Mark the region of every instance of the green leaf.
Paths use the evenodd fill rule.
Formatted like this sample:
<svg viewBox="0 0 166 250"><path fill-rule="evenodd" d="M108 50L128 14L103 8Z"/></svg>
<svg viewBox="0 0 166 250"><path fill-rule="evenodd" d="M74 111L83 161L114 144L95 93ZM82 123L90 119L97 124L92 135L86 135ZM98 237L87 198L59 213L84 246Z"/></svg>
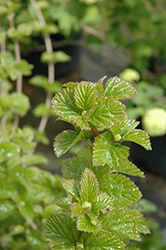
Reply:
<svg viewBox="0 0 166 250"><path fill-rule="evenodd" d="M12 201L8 200L0 200L0 220L3 220L8 217L16 210L16 206L15 205Z"/></svg>
<svg viewBox="0 0 166 250"><path fill-rule="evenodd" d="M48 84L48 78L42 75L36 75L30 79L29 82L30 84L36 86L37 87L46 88Z"/></svg>
<svg viewBox="0 0 166 250"><path fill-rule="evenodd" d="M95 218L91 218L87 215L86 214L79 216L77 220L77 230L83 231L91 233L92 232L94 233L99 231L100 230L101 230L102 225L100 221Z"/></svg>
<svg viewBox="0 0 166 250"><path fill-rule="evenodd" d="M25 94L21 93L17 93L13 92L15 93L10 94L10 100L12 111L17 114L21 116L21 117L25 116L30 107L30 104L29 99Z"/></svg>
<svg viewBox="0 0 166 250"><path fill-rule="evenodd" d="M24 76L28 76L31 75L32 72L30 71L33 69L33 65L29 64L26 60L22 60L16 65L16 69L20 71L18 72L21 72Z"/></svg>
<svg viewBox="0 0 166 250"><path fill-rule="evenodd" d="M29 186L28 190L27 199L28 200L32 202L40 202L40 201L42 202L47 195L46 188L43 186L36 184L30 183Z"/></svg>
<svg viewBox="0 0 166 250"><path fill-rule="evenodd" d="M120 205L126 207L131 205L135 203L140 199L142 195L137 186L128 178L122 175L118 174L111 174L109 180L106 185L104 191L110 196L114 206L116 207Z"/></svg>
<svg viewBox="0 0 166 250"><path fill-rule="evenodd" d="M139 129L133 129L135 130L130 130L126 132L122 135L122 141L131 141L136 143L140 145L146 149L149 150L153 149L151 147L151 145L148 134L144 131Z"/></svg>
<svg viewBox="0 0 166 250"><path fill-rule="evenodd" d="M112 167L114 167L122 162L127 158L129 154L129 150L128 147L114 143L114 139L112 133L107 131L106 133L101 134L95 138L95 140L93 148L93 165L100 166L100 165L103 166L106 164L107 164Z"/></svg>
<svg viewBox="0 0 166 250"><path fill-rule="evenodd" d="M60 31L59 30L56 24L52 23L48 23L42 28L42 32L48 34L56 34Z"/></svg>
<svg viewBox="0 0 166 250"><path fill-rule="evenodd" d="M64 188L66 192L77 199L77 197L81 196L79 194L80 188L79 183L74 180L64 180L62 183Z"/></svg>
<svg viewBox="0 0 166 250"><path fill-rule="evenodd" d="M48 83L46 87L45 85L45 91L47 92L56 93L62 90L62 84L60 82L56 81L55 80L52 84Z"/></svg>
<svg viewBox="0 0 166 250"><path fill-rule="evenodd" d="M92 160L92 153L91 149L87 148L83 148L77 152L77 154L78 156L86 159L90 161Z"/></svg>
<svg viewBox="0 0 166 250"><path fill-rule="evenodd" d="M28 23L21 23L17 26L17 30L21 36L30 36L33 30L32 31L32 26Z"/></svg>
<svg viewBox="0 0 166 250"><path fill-rule="evenodd" d="M56 200L54 201L55 205L56 205L65 210L69 210L71 206L72 202L72 197L68 197L66 198L62 198L58 200Z"/></svg>
<svg viewBox="0 0 166 250"><path fill-rule="evenodd" d="M130 99L136 95L137 93L136 89L128 82L120 78L115 76L116 77L110 78L108 79L104 86L104 92L106 96L113 96L113 97L121 100L126 99Z"/></svg>
<svg viewBox="0 0 166 250"><path fill-rule="evenodd" d="M145 219L142 214L135 210L128 210L126 213L129 215L134 222L136 229L141 233L146 234L150 234L150 231L145 221Z"/></svg>
<svg viewBox="0 0 166 250"><path fill-rule="evenodd" d="M14 144L15 143L7 142L4 142L0 143L0 160L1 164L2 162L14 157L15 156L19 156L20 152L20 148L19 146Z"/></svg>
<svg viewBox="0 0 166 250"><path fill-rule="evenodd" d="M102 192L98 195L97 200L97 202L95 203L93 203L93 207L92 208L93 212L101 210L102 211L107 209L111 209L112 207L112 202L108 194L107 194L103 192Z"/></svg>
<svg viewBox="0 0 166 250"><path fill-rule="evenodd" d="M80 197L82 202L86 202L87 201L91 203L97 201L97 198L99 190L98 183L96 177L92 171L87 168L86 168L82 176L81 182L81 186Z"/></svg>
<svg viewBox="0 0 166 250"><path fill-rule="evenodd" d="M83 138L83 131L82 131L78 134L77 132L69 130L65 130L67 131L64 131L55 137L54 146L54 151L57 157L59 157L63 154L65 153L73 146Z"/></svg>
<svg viewBox="0 0 166 250"><path fill-rule="evenodd" d="M30 245L32 247L35 249L43 250L47 250L48 248L48 243L46 243L43 239L42 241L42 236L41 232L37 230L31 229L31 232L26 234L26 239L27 241Z"/></svg>
<svg viewBox="0 0 166 250"><path fill-rule="evenodd" d="M106 184L109 179L110 169L111 168L107 165L103 165L105 166L91 166L90 170L91 169L92 170L96 177L98 181L99 185L99 186L102 190L104 186L105 187Z"/></svg>
<svg viewBox="0 0 166 250"><path fill-rule="evenodd" d="M59 92L58 92L52 100L52 108L56 115L63 119L63 120L67 120L68 122L72 122L73 118L81 114L81 113L75 103L74 97L74 93L72 89L71 89L66 88Z"/></svg>
<svg viewBox="0 0 166 250"><path fill-rule="evenodd" d="M54 64L60 62L62 63L67 62L71 60L71 57L64 52L62 51L52 52L48 52L46 51L42 53L41 60L44 63L48 63L46 64L52 63Z"/></svg>
<svg viewBox="0 0 166 250"><path fill-rule="evenodd" d="M115 236L110 233L101 231L102 232L87 234L85 236L85 248L88 250L109 250L107 249L114 250L119 250L119 249L123 250L125 245L124 244L119 238Z"/></svg>
<svg viewBox="0 0 166 250"><path fill-rule="evenodd" d="M0 177L0 199L9 198L15 195L16 190L14 188L11 183L4 178L2 177Z"/></svg>
<svg viewBox="0 0 166 250"><path fill-rule="evenodd" d="M60 249L63 245L64 248L68 248L70 249L75 247L75 242L76 244L74 237L75 224L72 219L68 216L64 214L57 214L59 215L52 216L47 222L44 229L43 236L45 239L49 241L56 246L59 246Z"/></svg>
<svg viewBox="0 0 166 250"><path fill-rule="evenodd" d="M138 169L136 165L135 165L131 162L127 160L124 161L119 165L113 168L112 171L113 172L118 172L129 175L142 177L143 178L145 177L143 172L142 172Z"/></svg>
<svg viewBox="0 0 166 250"><path fill-rule="evenodd" d="M71 205L71 213L72 217L77 217L84 214L84 213L90 209L90 207L83 208L79 203L75 202Z"/></svg>
<svg viewBox="0 0 166 250"><path fill-rule="evenodd" d="M132 240L140 241L140 237L136 227L134 226L135 224L132 219L129 215L129 213L127 213L122 210L118 210L118 211L111 213L110 214L104 222L103 225L103 229L110 232L115 235L120 236L122 236L130 238Z"/></svg>
<svg viewBox="0 0 166 250"><path fill-rule="evenodd" d="M84 158L80 157L75 157L68 159L64 161L63 162L63 170L62 168L63 175L65 178L77 180L81 180L82 175L86 167L90 168L91 164L92 166L91 162Z"/></svg>
<svg viewBox="0 0 166 250"><path fill-rule="evenodd" d="M29 220L33 220L34 214L33 206L31 202L29 201L21 201L18 206L18 208L21 214L22 215L29 219Z"/></svg>
<svg viewBox="0 0 166 250"><path fill-rule="evenodd" d="M37 105L33 111L33 113L36 117L49 116L53 115L54 114L51 109L51 108L46 106L44 103L41 103Z"/></svg>
<svg viewBox="0 0 166 250"><path fill-rule="evenodd" d="M90 82L81 82L74 90L74 96L76 104L81 111L86 110L86 111L94 107L96 98L96 89L94 84Z"/></svg>

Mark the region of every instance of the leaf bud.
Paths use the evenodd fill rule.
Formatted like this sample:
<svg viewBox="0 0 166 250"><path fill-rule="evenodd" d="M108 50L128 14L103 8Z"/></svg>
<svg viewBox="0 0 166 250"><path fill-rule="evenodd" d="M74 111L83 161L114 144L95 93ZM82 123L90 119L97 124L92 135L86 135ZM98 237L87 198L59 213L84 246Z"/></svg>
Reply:
<svg viewBox="0 0 166 250"><path fill-rule="evenodd" d="M121 139L121 135L120 134L116 134L114 137L115 142L119 142Z"/></svg>
<svg viewBox="0 0 166 250"><path fill-rule="evenodd" d="M77 242L76 245L76 249L83 249L84 247L84 246L81 242Z"/></svg>
<svg viewBox="0 0 166 250"><path fill-rule="evenodd" d="M82 203L82 207L85 208L91 208L92 206L92 204L91 203L86 201L87 202Z"/></svg>

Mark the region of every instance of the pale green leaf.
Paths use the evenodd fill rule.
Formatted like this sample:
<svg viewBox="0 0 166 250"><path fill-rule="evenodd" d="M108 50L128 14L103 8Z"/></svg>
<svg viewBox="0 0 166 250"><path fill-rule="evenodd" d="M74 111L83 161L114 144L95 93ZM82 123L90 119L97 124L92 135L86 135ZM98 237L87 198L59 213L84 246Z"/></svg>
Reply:
<svg viewBox="0 0 166 250"><path fill-rule="evenodd" d="M87 168L86 168L82 176L81 182L81 186L80 197L82 202L86 202L87 201L91 203L95 202L97 199L98 193L99 191L98 182L96 178L96 177L92 171Z"/></svg>
<svg viewBox="0 0 166 250"><path fill-rule="evenodd" d="M44 250L47 250L48 248L48 243L47 243L42 239L42 235L40 231L32 229L31 230L31 231L26 234L26 239L27 241L30 245L32 247L35 249L42 250L40 249Z"/></svg>
<svg viewBox="0 0 166 250"><path fill-rule="evenodd" d="M57 157L59 157L63 154L65 153L73 146L78 142L83 139L83 136L84 134L82 130L79 134L77 132L69 130L66 130L64 131L55 137L54 146L54 151Z"/></svg>
<svg viewBox="0 0 166 250"><path fill-rule="evenodd" d="M63 87L65 87L73 89L79 85L81 83L77 82L70 82L63 84Z"/></svg>
<svg viewBox="0 0 166 250"><path fill-rule="evenodd" d="M29 64L26 60L22 60L16 65L16 69L20 71L24 76L28 76L31 75L32 72L30 71L33 69L33 65Z"/></svg>
<svg viewBox="0 0 166 250"><path fill-rule="evenodd" d="M103 229L112 233L118 236L124 236L129 238L132 240L140 241L140 237L134 222L133 221L128 212L124 212L123 210L118 210L118 211L111 213L110 214L104 222L103 225Z"/></svg>
<svg viewBox="0 0 166 250"><path fill-rule="evenodd" d="M100 221L95 218L91 218L87 215L86 214L79 216L77 220L77 229L81 231L90 232L88 233L94 232L94 233L99 231L101 229L102 225Z"/></svg>
<svg viewBox="0 0 166 250"><path fill-rule="evenodd" d="M74 248L75 244L74 233L75 228L75 224L74 223L70 217L64 214L57 214L59 215L52 216L47 222L44 229L43 236L44 238L60 248L61 248L62 244L64 248L70 248L68 249Z"/></svg>
<svg viewBox="0 0 166 250"><path fill-rule="evenodd" d="M9 198L13 196L13 194L14 196L16 191L10 182L6 179L4 178L6 177L0 177L0 199Z"/></svg>
<svg viewBox="0 0 166 250"><path fill-rule="evenodd" d="M149 150L153 149L151 147L151 145L150 140L148 135L147 132L144 131L139 129L135 129L133 130L129 130L122 135L122 141L131 141L136 143L140 145L146 149Z"/></svg>
<svg viewBox="0 0 166 250"><path fill-rule="evenodd" d="M103 192L102 192L98 195L97 200L97 202L95 203L93 203L93 205L92 209L93 213L100 211L98 210L104 211L102 210L107 210L112 208L112 203L111 199L108 194L107 194Z"/></svg>
<svg viewBox="0 0 166 250"><path fill-rule="evenodd" d="M34 116L39 117L46 116L50 116L54 114L55 113L53 113L51 108L46 106L44 103L41 103L37 105L33 111Z"/></svg>
<svg viewBox="0 0 166 250"><path fill-rule="evenodd" d="M63 209L68 211L69 210L72 203L72 197L68 197L66 198L62 198L58 200L57 199L54 201L55 205L56 205Z"/></svg>
<svg viewBox="0 0 166 250"><path fill-rule="evenodd" d="M135 203L140 199L142 195L138 188L129 178L119 174L111 174L109 180L106 185L104 191L110 196L114 206L116 207L120 205L126 207L131 205Z"/></svg>
<svg viewBox="0 0 166 250"><path fill-rule="evenodd" d="M112 78L110 78L108 79L104 86L104 92L106 96L113 96L113 97L121 100L126 99L130 99L136 95L137 93L136 89L128 82L127 81L120 78L116 76Z"/></svg>
<svg viewBox="0 0 166 250"><path fill-rule="evenodd" d="M140 169L138 169L136 165L131 162L127 160L124 161L120 164L112 169L112 172L117 172L129 175L142 177L143 178L145 177L143 172L140 171Z"/></svg>
<svg viewBox="0 0 166 250"><path fill-rule="evenodd" d="M85 236L85 249L90 250L119 250L119 249L123 250L125 245L124 244L119 238L112 234L108 232L100 231L102 232L87 234Z"/></svg>
<svg viewBox="0 0 166 250"><path fill-rule="evenodd" d="M79 194L80 188L79 183L74 180L65 180L62 182L63 186L63 187L67 193L76 198L80 196Z"/></svg>
<svg viewBox="0 0 166 250"><path fill-rule="evenodd" d="M0 203L0 220L3 220L8 217L16 210L16 206L15 205L12 201L8 200L4 200L6 199L2 200L1 198Z"/></svg>
<svg viewBox="0 0 166 250"><path fill-rule="evenodd" d="M74 96L76 104L80 110L84 110L86 111L94 107L96 98L96 92L95 85L93 83L89 82L81 82L74 90Z"/></svg>
<svg viewBox="0 0 166 250"><path fill-rule="evenodd" d="M121 145L115 143L114 140L112 133L107 131L108 132L103 133L96 137L95 140L93 148L93 165L100 166L100 165L105 166L103 165L107 164L112 167L114 167L117 165L118 165L126 159L127 159L129 154L129 150L128 147Z"/></svg>
<svg viewBox="0 0 166 250"><path fill-rule="evenodd" d="M48 84L48 78L42 75L36 75L32 77L29 81L29 83L37 87L39 87L46 88L46 87Z"/></svg>
<svg viewBox="0 0 166 250"><path fill-rule="evenodd" d="M17 93L15 92L11 94L10 95L11 108L13 112L21 116L21 117L25 116L30 107L30 104L29 99L26 95L22 93Z"/></svg>
<svg viewBox="0 0 166 250"><path fill-rule="evenodd" d="M43 186L36 184L30 183L28 189L27 200L31 201L32 202L40 202L40 201L42 202L47 195L46 188Z"/></svg>

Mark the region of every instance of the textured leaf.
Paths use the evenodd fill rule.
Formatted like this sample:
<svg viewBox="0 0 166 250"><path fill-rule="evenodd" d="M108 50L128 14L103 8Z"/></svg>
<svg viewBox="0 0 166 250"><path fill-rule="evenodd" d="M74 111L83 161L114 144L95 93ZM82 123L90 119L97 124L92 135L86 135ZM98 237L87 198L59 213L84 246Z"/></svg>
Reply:
<svg viewBox="0 0 166 250"><path fill-rule="evenodd" d="M151 150L151 145L148 134L144 131L139 129L133 129L135 130L130 130L123 134L122 137L122 141L131 141L136 143L140 145L146 149L149 150Z"/></svg>
<svg viewBox="0 0 166 250"><path fill-rule="evenodd" d="M84 213L90 209L90 207L83 208L79 203L75 202L71 205L71 211L72 217L83 215Z"/></svg>
<svg viewBox="0 0 166 250"><path fill-rule="evenodd" d="M130 210L125 213L129 214L127 215L130 216L134 223L137 230L141 233L145 234L149 234L150 232L149 228L148 227L142 214L135 210Z"/></svg>
<svg viewBox="0 0 166 250"><path fill-rule="evenodd" d="M12 201L8 200L0 200L0 220L2 220L8 217L16 210L16 206L15 205Z"/></svg>
<svg viewBox="0 0 166 250"><path fill-rule="evenodd" d="M93 232L94 232L94 233L99 231L100 230L102 226L100 222L101 221L96 220L98 219L93 219L88 216L89 215L84 214L84 215L78 217L77 222L77 229L81 231L90 232L88 233Z"/></svg>
<svg viewBox="0 0 166 250"><path fill-rule="evenodd" d="M42 241L42 236L40 231L32 229L31 228L31 232L27 234L26 235L26 239L30 245L31 246L35 249L43 250L47 250L48 249L48 245L43 239Z"/></svg>
<svg viewBox="0 0 166 250"><path fill-rule="evenodd" d="M136 185L128 178L122 175L118 174L111 174L110 177L109 181L105 187L104 191L110 196L114 206L116 206L115 207L120 205L125 207L133 204L138 201L141 197L142 196L141 193Z"/></svg>
<svg viewBox="0 0 166 250"><path fill-rule="evenodd" d="M73 89L79 85L81 83L79 82L70 82L63 84L63 87L65 87Z"/></svg>
<svg viewBox="0 0 166 250"><path fill-rule="evenodd" d="M68 159L64 161L63 162L63 166L62 173L63 171L63 176L68 179L81 180L82 175L86 167L91 168L89 167L93 164L91 162L84 158L80 157L75 157Z"/></svg>
<svg viewBox="0 0 166 250"><path fill-rule="evenodd" d="M12 186L10 182L8 182L5 178L1 177L0 178L0 199L9 198L13 196L14 194L15 196L16 191L13 186Z"/></svg>
<svg viewBox="0 0 166 250"><path fill-rule="evenodd" d="M74 248L75 244L74 233L75 228L75 224L74 223L70 217L64 214L59 214L52 217L48 220L44 229L43 235L45 239L46 239L52 243L60 248L63 246L65 248Z"/></svg>
<svg viewBox="0 0 166 250"><path fill-rule="evenodd" d="M123 236L128 237L132 240L140 241L140 237L136 227L133 225L135 225L132 219L129 215L130 214L123 211L124 210L119 210L119 211L112 213L110 213L109 217L104 221L103 225L103 229L112 233L118 236Z"/></svg>
<svg viewBox="0 0 166 250"><path fill-rule="evenodd" d="M26 155L22 157L22 161L24 162L25 166L27 166L39 164L47 164L48 162L47 158L43 155L45 154L38 153L36 153L32 155Z"/></svg>
<svg viewBox="0 0 166 250"><path fill-rule="evenodd" d="M69 210L72 203L72 198L70 197L66 197L68 198L62 198L58 200L56 199L54 202L56 205L63 209L68 210Z"/></svg>
<svg viewBox="0 0 166 250"><path fill-rule="evenodd" d="M108 79L104 86L104 92L106 96L113 96L113 97L121 100L125 99L129 99L136 95L137 93L136 89L128 82L127 81L120 78L116 76L112 78L110 78Z"/></svg>
<svg viewBox="0 0 166 250"><path fill-rule="evenodd" d="M73 146L83 138L83 131L81 131L78 135L76 131L66 130L68 131L64 131L55 137L54 146L54 151L57 157L59 157L63 154L65 153Z"/></svg>
<svg viewBox="0 0 166 250"><path fill-rule="evenodd" d="M96 92L95 85L93 83L89 82L81 82L74 90L74 96L76 104L79 109L83 111L84 110L88 110L94 107L96 98Z"/></svg>
<svg viewBox="0 0 166 250"><path fill-rule="evenodd" d="M103 166L91 166L90 170L91 169L92 170L96 177L98 181L100 189L101 188L103 188L107 182L109 178L110 169L111 168L107 165Z"/></svg>
<svg viewBox="0 0 166 250"><path fill-rule="evenodd" d="M107 209L111 209L112 207L112 202L108 194L102 192L102 193L99 194L97 198L97 202L95 203L93 203L93 208L92 206L93 213L97 214L95 213L98 212L100 210L102 211Z"/></svg>
<svg viewBox="0 0 166 250"><path fill-rule="evenodd" d="M138 169L136 165L131 162L127 160L124 161L119 165L112 169L113 172L118 172L129 175L142 177L143 178L145 177L143 172L140 171L140 169Z"/></svg>
<svg viewBox="0 0 166 250"><path fill-rule="evenodd" d="M78 156L86 159L90 161L92 160L92 153L91 149L87 148L82 148L84 149L79 150L77 153Z"/></svg>
<svg viewBox="0 0 166 250"><path fill-rule="evenodd" d="M52 100L52 108L56 115L60 117L61 119L68 120L68 122L71 122L73 118L78 117L76 116L81 115L81 111L78 108L75 103L74 94L73 90L71 89L66 88L59 92L58 92Z"/></svg>
<svg viewBox="0 0 166 250"><path fill-rule="evenodd" d="M102 232L104 231L96 233L91 234L87 234L85 237L85 246L87 250L119 250L119 249L123 250L124 248L124 243L117 237L108 232Z"/></svg>
<svg viewBox="0 0 166 250"><path fill-rule="evenodd" d="M80 196L79 194L80 188L79 183L74 180L64 180L62 183L64 188L67 193L76 198Z"/></svg>
<svg viewBox="0 0 166 250"><path fill-rule="evenodd" d="M121 145L116 144L114 143L114 139L112 133L108 132L101 134L97 137L95 139L93 150L93 165L99 166L102 165L102 166L106 164L110 165L111 167L115 167L115 166L120 164L123 161L128 158L129 152L129 151L128 147Z"/></svg>
<svg viewBox="0 0 166 250"><path fill-rule="evenodd" d="M77 125L78 126L83 130L91 130L91 127L89 123L88 124L89 113L88 116L86 112L85 114L86 111L83 111L82 114L77 116L78 117L73 118L73 120Z"/></svg>
<svg viewBox="0 0 166 250"><path fill-rule="evenodd" d="M83 174L81 181L81 186L80 197L82 202L86 202L87 201L91 203L95 202L97 200L98 192L99 192L98 183L96 177L92 171L87 168L86 168Z"/></svg>

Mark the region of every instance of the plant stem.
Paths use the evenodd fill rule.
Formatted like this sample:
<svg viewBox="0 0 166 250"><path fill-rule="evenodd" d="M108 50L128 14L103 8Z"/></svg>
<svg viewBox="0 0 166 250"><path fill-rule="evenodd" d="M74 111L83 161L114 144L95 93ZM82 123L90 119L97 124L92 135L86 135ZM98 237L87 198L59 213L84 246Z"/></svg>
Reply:
<svg viewBox="0 0 166 250"><path fill-rule="evenodd" d="M36 0L30 0L31 3L37 16L40 23L42 27L45 27L46 25L46 23L42 13L40 9L37 4ZM54 64L53 63L49 63L48 66L48 81L51 85L54 82L55 76ZM44 37L45 45L47 53L48 52L53 52L53 49L51 40L50 36L46 33L45 32ZM44 131L48 120L48 116L43 116L41 119L38 129L39 132L43 132ZM46 107L50 107L52 95L52 93L48 92L47 94L45 103Z"/></svg>
<svg viewBox="0 0 166 250"><path fill-rule="evenodd" d="M15 55L16 61L18 64L21 60L21 57L20 46L17 38L15 38L13 39L14 45ZM17 78L16 87L16 92L18 93L22 93L22 88L23 76L20 72ZM14 127L15 129L19 126L19 122L20 118L18 114L15 115L14 123ZM15 27L13 17L13 15L11 15L9 19L9 23L10 27L14 29Z"/></svg>

